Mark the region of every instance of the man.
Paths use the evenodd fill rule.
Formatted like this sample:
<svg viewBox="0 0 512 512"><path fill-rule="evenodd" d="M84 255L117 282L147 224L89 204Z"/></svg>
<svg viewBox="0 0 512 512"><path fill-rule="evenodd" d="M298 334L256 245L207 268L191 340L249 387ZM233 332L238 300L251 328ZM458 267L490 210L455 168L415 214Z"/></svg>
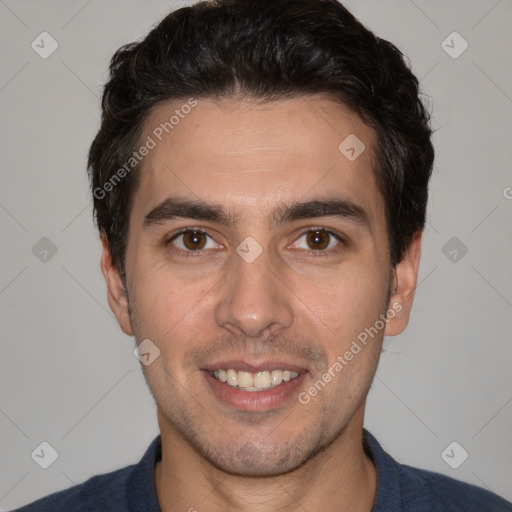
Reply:
<svg viewBox="0 0 512 512"><path fill-rule="evenodd" d="M109 303L124 333L136 338L145 378L157 403L160 434L138 464L91 480L20 509L24 511L297 511L507 511L512 506L494 494L441 475L405 466L393 460L363 426L365 401L376 370L384 335L396 335L406 328L416 286L429 180L434 157L428 115L419 98L418 83L394 45L374 36L335 0L219 0L183 8L169 15L139 43L121 47L111 62L111 77L104 90L102 125L90 149L89 166L96 217L103 245L102 268L106 280Z"/></svg>

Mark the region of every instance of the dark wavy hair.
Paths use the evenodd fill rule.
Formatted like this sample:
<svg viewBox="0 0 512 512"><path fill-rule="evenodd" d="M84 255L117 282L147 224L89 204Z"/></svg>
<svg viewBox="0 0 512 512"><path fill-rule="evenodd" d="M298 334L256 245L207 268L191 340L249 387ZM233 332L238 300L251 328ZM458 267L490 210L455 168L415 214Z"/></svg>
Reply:
<svg viewBox="0 0 512 512"><path fill-rule="evenodd" d="M418 83L397 47L366 29L348 10L335 0L214 0L201 2L172 12L153 28L143 40L125 45L114 54L110 66L110 76L103 93L101 126L89 150L88 169L94 200L94 211L99 230L106 235L114 263L125 280L124 262L131 202L138 183L137 167L112 186L107 186L136 150L145 120L154 107L164 101L191 98L252 98L264 102L310 95L323 95L349 107L377 133L375 176L384 201L392 267L401 261L415 234L424 228L429 183L434 158L429 114L422 101Z"/></svg>

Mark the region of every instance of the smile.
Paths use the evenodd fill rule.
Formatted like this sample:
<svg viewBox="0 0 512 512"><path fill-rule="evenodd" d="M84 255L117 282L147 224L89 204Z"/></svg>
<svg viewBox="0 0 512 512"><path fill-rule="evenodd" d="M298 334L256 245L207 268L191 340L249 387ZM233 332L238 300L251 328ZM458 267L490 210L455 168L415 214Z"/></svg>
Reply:
<svg viewBox="0 0 512 512"><path fill-rule="evenodd" d="M271 389L283 383L297 378L300 374L296 371L284 370L261 371L257 372L238 371L233 369L227 369L225 370L217 370L209 372L214 378L221 382L245 391L262 391Z"/></svg>

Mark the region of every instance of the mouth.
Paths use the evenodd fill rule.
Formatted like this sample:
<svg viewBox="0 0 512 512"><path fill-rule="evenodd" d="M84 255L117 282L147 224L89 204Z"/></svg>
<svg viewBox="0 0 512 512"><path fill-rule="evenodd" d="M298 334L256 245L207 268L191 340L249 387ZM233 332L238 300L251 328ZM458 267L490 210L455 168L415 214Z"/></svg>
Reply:
<svg viewBox="0 0 512 512"><path fill-rule="evenodd" d="M203 372L206 382L214 397L222 403L240 411L263 412L275 409L291 403L299 387L303 385L309 372L306 368L282 362L264 362L260 364L251 364L240 361L226 361L214 364L207 368L203 368Z"/></svg>

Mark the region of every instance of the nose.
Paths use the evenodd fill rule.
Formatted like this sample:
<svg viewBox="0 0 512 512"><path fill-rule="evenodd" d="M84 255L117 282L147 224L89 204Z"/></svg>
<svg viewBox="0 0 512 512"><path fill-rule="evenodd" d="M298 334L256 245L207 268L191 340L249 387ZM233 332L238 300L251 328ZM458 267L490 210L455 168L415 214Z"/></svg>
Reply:
<svg viewBox="0 0 512 512"><path fill-rule="evenodd" d="M276 331L291 327L293 320L293 312L290 302L290 292L280 278L278 270L270 267L268 251L264 250L256 260L249 263L235 253L234 258L234 267L227 274L220 293L220 297L215 309L215 315L217 324L235 334L254 338L263 337L266 331L276 335Z"/></svg>

